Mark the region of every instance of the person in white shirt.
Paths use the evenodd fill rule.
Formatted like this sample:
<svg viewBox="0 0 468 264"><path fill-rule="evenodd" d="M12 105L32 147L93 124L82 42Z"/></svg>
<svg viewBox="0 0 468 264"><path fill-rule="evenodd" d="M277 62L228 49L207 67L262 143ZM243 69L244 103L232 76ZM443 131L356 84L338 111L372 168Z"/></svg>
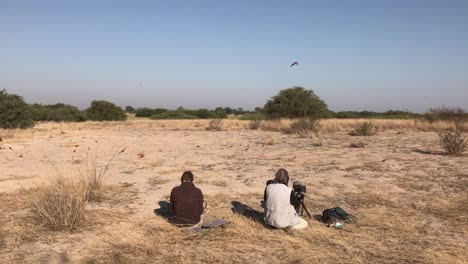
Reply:
<svg viewBox="0 0 468 264"><path fill-rule="evenodd" d="M295 195L292 188L288 187L289 175L285 169L281 168L276 172L275 179L268 184L264 193L265 208L264 221L269 225L278 228L302 229L308 226L307 221L299 217L294 207L300 203Z"/></svg>

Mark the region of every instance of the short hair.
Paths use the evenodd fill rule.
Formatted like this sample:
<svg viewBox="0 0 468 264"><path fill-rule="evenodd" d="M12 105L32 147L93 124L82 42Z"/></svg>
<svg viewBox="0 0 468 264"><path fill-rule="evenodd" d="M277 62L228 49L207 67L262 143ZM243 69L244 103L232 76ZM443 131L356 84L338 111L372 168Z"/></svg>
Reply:
<svg viewBox="0 0 468 264"><path fill-rule="evenodd" d="M182 175L181 179L181 183L188 182L193 182L194 176L192 172L190 171L185 171Z"/></svg>
<svg viewBox="0 0 468 264"><path fill-rule="evenodd" d="M280 183L282 183L286 185L288 185L289 179L289 174L284 168L280 168L276 173L275 176L275 180Z"/></svg>

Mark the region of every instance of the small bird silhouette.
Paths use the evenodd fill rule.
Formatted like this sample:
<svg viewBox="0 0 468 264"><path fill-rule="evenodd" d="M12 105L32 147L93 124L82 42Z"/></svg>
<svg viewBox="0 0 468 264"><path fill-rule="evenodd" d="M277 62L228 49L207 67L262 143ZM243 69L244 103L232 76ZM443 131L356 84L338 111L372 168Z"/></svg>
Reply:
<svg viewBox="0 0 468 264"><path fill-rule="evenodd" d="M292 67L296 65L299 65L299 63L300 62L296 61L294 62L289 66Z"/></svg>

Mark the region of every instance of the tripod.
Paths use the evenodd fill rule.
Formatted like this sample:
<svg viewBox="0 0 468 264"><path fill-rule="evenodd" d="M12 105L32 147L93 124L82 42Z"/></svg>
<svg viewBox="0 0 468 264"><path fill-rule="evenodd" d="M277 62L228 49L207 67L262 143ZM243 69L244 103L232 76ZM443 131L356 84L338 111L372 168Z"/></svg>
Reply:
<svg viewBox="0 0 468 264"><path fill-rule="evenodd" d="M300 210L300 214L302 217L305 209L306 214L310 217L308 218L312 218L310 213L308 211L304 203L304 199L302 198L299 205L295 206L297 207L295 208L297 213L299 213Z"/></svg>

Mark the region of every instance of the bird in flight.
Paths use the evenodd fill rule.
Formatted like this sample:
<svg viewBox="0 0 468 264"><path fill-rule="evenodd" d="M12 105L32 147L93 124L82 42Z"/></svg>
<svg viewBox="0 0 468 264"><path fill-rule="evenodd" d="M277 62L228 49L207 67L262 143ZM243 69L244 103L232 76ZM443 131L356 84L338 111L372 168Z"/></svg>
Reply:
<svg viewBox="0 0 468 264"><path fill-rule="evenodd" d="M296 65L299 65L299 63L300 62L296 61L294 62L289 66L292 67Z"/></svg>

